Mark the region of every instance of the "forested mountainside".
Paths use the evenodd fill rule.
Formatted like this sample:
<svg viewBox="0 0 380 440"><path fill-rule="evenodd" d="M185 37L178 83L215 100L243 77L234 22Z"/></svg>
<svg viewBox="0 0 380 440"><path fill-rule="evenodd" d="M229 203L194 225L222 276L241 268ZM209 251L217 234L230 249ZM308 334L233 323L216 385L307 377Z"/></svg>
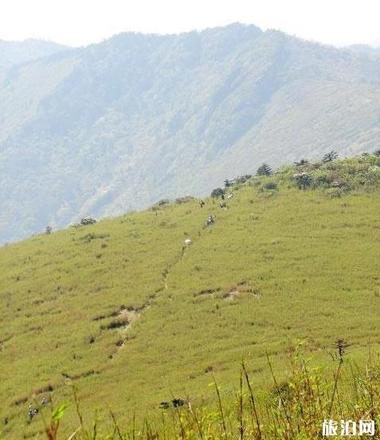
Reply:
<svg viewBox="0 0 380 440"><path fill-rule="evenodd" d="M90 47L61 51L9 69L0 82L0 242L21 238L42 230L50 223L54 228L67 225L87 215L99 217L113 215L148 206L161 198L189 194L200 195L208 192L225 178L250 172L266 160L274 167L304 156L318 157L333 148L343 155L375 150L380 140L380 59L346 49L338 49L301 40L276 31L262 31L256 26L235 25L176 35L148 35L125 33Z"/></svg>
<svg viewBox="0 0 380 440"><path fill-rule="evenodd" d="M53 54L66 49L66 47L52 42L31 39L19 42L0 40L0 70L7 69L13 66Z"/></svg>

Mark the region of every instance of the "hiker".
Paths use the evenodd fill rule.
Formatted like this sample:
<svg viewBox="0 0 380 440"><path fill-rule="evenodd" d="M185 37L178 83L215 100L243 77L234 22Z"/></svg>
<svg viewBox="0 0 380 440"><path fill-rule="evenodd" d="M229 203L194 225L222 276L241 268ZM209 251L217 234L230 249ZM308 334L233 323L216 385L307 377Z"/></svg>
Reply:
<svg viewBox="0 0 380 440"><path fill-rule="evenodd" d="M199 204L202 209L203 207L205 204L205 203L202 199L201 201L200 199Z"/></svg>
<svg viewBox="0 0 380 440"><path fill-rule="evenodd" d="M28 417L30 421L38 414L38 410L37 408L33 408L32 405L29 405L28 412Z"/></svg>
<svg viewBox="0 0 380 440"><path fill-rule="evenodd" d="M170 402L166 401L162 401L159 406L162 409L166 409L170 408L171 405L171 403L174 408L177 408L185 405L186 401L180 398L175 398Z"/></svg>
<svg viewBox="0 0 380 440"><path fill-rule="evenodd" d="M183 406L185 403L184 399L176 398L172 400L173 407L175 408Z"/></svg>
<svg viewBox="0 0 380 440"><path fill-rule="evenodd" d="M210 225L214 224L215 220L213 216L214 215L209 215L206 221L206 226L210 226Z"/></svg>

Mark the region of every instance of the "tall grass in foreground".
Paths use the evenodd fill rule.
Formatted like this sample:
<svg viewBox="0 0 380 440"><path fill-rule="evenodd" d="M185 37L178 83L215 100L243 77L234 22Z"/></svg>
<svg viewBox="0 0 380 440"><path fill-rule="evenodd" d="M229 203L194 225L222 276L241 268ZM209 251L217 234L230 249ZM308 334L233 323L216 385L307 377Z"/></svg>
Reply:
<svg viewBox="0 0 380 440"><path fill-rule="evenodd" d="M253 389L247 365L242 361L236 398L225 402L215 376L210 384L215 390L215 407L197 407L189 401L182 407L162 411L161 419L151 420L147 419L138 423L134 417L128 425L121 427L114 413L110 409L108 427L102 426L95 420L90 424L86 424L81 414L80 401L74 388L73 399L78 417L78 427L70 436L59 435L58 430L60 423L64 421L65 406L51 408L50 420L42 415L45 436L50 440L62 439L69 440L143 440L198 439L202 440L221 439L256 440L269 439L294 440L322 438L322 425L324 420L335 420L339 427L341 420L374 420L376 433L369 438L380 439L379 425L380 421L380 366L369 357L367 364L362 369L345 358L345 343L340 339L337 343L337 354L334 358L334 374L328 374L319 368L312 367L310 362L296 351L291 354L288 380L279 382L273 371L272 363L268 355L268 367L272 376L273 386L264 399L258 400Z"/></svg>

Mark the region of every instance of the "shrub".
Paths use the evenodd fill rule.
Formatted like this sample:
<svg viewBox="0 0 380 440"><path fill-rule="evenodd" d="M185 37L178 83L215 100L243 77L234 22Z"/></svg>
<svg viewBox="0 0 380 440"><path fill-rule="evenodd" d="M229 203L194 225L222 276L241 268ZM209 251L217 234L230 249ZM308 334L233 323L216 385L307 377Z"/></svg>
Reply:
<svg viewBox="0 0 380 440"><path fill-rule="evenodd" d="M85 217L87 218L82 218L80 222L80 225L84 226L87 225L91 225L96 223L96 220L95 219L90 217Z"/></svg>
<svg viewBox="0 0 380 440"><path fill-rule="evenodd" d="M182 204L190 202L194 200L194 197L190 196L183 196L185 197L180 197L175 199L175 203L178 204Z"/></svg>
<svg viewBox="0 0 380 440"><path fill-rule="evenodd" d="M333 161L337 159L338 158L338 154L335 150L331 150L331 151L327 153L323 156L322 160L324 163Z"/></svg>
<svg viewBox="0 0 380 440"><path fill-rule="evenodd" d="M329 198L338 198L342 197L343 193L343 190L340 188L331 188L327 190L327 194L331 197Z"/></svg>
<svg viewBox="0 0 380 440"><path fill-rule="evenodd" d="M225 193L223 189L221 188L218 188L214 189L211 193L211 197L216 198L224 196Z"/></svg>
<svg viewBox="0 0 380 440"><path fill-rule="evenodd" d="M294 165L297 167L304 166L309 164L309 161L305 159L301 159L301 160L294 162Z"/></svg>
<svg viewBox="0 0 380 440"><path fill-rule="evenodd" d="M272 182L268 182L263 185L263 189L268 190L278 190L278 186L276 182L270 181Z"/></svg>
<svg viewBox="0 0 380 440"><path fill-rule="evenodd" d="M316 187L327 187L329 184L329 180L328 175L327 173L323 171L318 171L320 172L316 173L313 182L313 186Z"/></svg>
<svg viewBox="0 0 380 440"><path fill-rule="evenodd" d="M157 204L160 207L168 205L171 202L167 199L161 199L163 200L159 200Z"/></svg>
<svg viewBox="0 0 380 440"><path fill-rule="evenodd" d="M104 239L109 238L110 235L108 234L101 234L89 233L85 235L78 238L86 243L92 242L90 241L94 240L99 239Z"/></svg>
<svg viewBox="0 0 380 440"><path fill-rule="evenodd" d="M293 176L299 189L303 189L304 190L308 187L310 187L313 181L312 177L309 174L305 173L298 173Z"/></svg>
<svg viewBox="0 0 380 440"><path fill-rule="evenodd" d="M252 176L253 175L241 175L243 176L238 176L235 180L236 183L238 184L242 184L247 182Z"/></svg>
<svg viewBox="0 0 380 440"><path fill-rule="evenodd" d="M268 176L272 174L272 170L270 166L268 164L264 163L257 169L256 175L261 176Z"/></svg>

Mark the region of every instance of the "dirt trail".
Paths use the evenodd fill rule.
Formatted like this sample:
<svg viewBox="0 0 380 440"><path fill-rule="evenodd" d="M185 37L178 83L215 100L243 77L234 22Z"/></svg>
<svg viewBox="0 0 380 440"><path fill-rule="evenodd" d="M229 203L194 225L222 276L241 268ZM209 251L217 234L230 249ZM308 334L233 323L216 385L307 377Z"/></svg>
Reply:
<svg viewBox="0 0 380 440"><path fill-rule="evenodd" d="M120 321L125 323L119 326L120 339L116 343L116 351L110 355L109 359L114 359L125 345L128 339L128 333L131 327L142 315L149 307L153 305L160 293L169 289L169 278L171 273L176 266L181 263L181 262L187 253L196 242L200 240L203 234L201 233L208 227L203 225L194 235L191 239L191 243L189 244L183 243L181 249L174 258L166 267L161 274L162 278L162 287L156 290L154 294L150 296L146 302L142 306L137 309L128 308L120 311L117 318Z"/></svg>
<svg viewBox="0 0 380 440"><path fill-rule="evenodd" d="M126 325L120 330L121 338L117 343L117 349L115 353L111 355L110 359L114 359L115 357L124 346L128 338L127 334L131 327L134 322L140 318L143 312L152 305L157 298L159 292L163 291L167 291L169 288L168 282L170 274L174 268L181 262L189 249L194 245L193 239L189 245L183 244L181 250L171 263L167 265L167 266L162 273L162 281L163 287L155 292L141 308L132 310L131 309L127 309L120 312L119 317L121 319L125 319ZM203 230L199 230L197 234L198 241L202 234L201 231Z"/></svg>
<svg viewBox="0 0 380 440"><path fill-rule="evenodd" d="M168 291L168 279L170 274L175 266L177 266L183 259L185 255L187 250L192 246L194 245L194 241L191 245L183 245L180 253L178 257L168 266L167 267L162 274L163 275L163 279L164 289Z"/></svg>
<svg viewBox="0 0 380 440"><path fill-rule="evenodd" d="M120 309L104 315L95 316L92 321L103 321L113 318L108 324L101 324L100 331L114 330L118 330L120 338L116 343L115 351L108 356L108 360L112 360L116 358L120 351L125 346L128 339L128 333L136 321L141 318L144 312L154 304L160 293L169 289L169 277L174 268L181 262L187 253L194 244L201 239L205 226L201 227L191 240L191 244L187 244L183 243L180 251L171 263L170 262L162 273L162 287L159 288L152 294L148 298L141 306L136 308L121 306ZM78 374L63 374L66 380L79 380L84 377L94 374L101 374L106 367L104 363L101 367L99 364L96 370L92 369ZM65 383L57 383L54 388L61 388ZM29 396L22 399L22 404L28 400ZM0 341L0 352L1 346L4 341ZM195 241L194 237L197 237Z"/></svg>
<svg viewBox="0 0 380 440"><path fill-rule="evenodd" d="M202 233L207 227L208 226L204 225L195 233L193 238L191 238L191 244L183 244L181 250L178 254L178 255L171 264L169 264L163 272L162 274L164 287L165 290L168 290L168 279L173 269L182 261L184 257L187 253L194 245L197 242L201 239L202 235ZM214 227L214 225L210 226L208 227ZM195 240L194 237L198 237Z"/></svg>

